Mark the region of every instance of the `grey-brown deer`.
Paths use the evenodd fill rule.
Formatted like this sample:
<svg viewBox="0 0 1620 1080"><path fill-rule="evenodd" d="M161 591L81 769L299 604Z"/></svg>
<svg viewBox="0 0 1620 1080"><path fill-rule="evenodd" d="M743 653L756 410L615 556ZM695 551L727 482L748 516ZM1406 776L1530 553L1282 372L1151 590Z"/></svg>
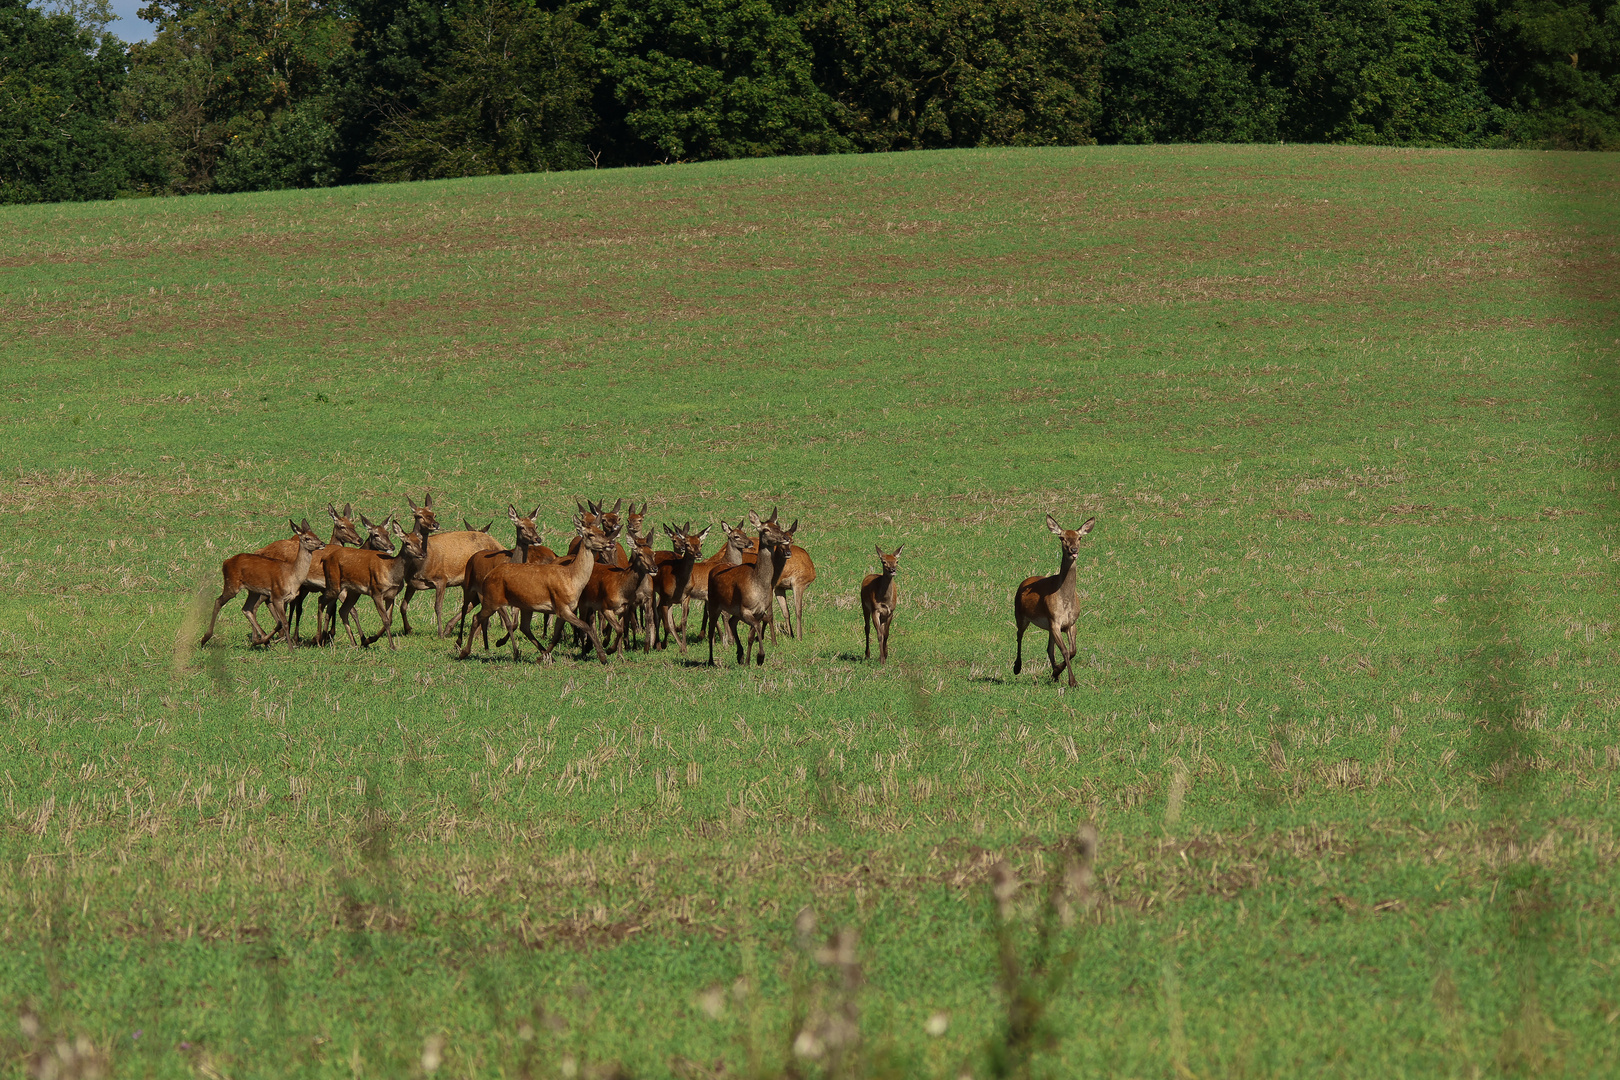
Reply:
<svg viewBox="0 0 1620 1080"><path fill-rule="evenodd" d="M305 519L301 524L290 521L298 546L298 554L291 562L253 552L232 556L222 563L223 589L214 606L208 628L198 646L206 645L213 635L220 609L244 589L250 593L242 611L251 626L251 642L255 645L266 645L273 639L275 631L267 635L256 621L255 612L261 602L267 602L276 621L276 631L285 636L290 647L297 644L288 624L286 605L297 596L308 573L311 557L324 545Z"/></svg>
<svg viewBox="0 0 1620 1080"><path fill-rule="evenodd" d="M487 533L474 530L439 533L430 491L420 507L407 497L413 513L414 530L428 538L427 559L406 586L399 605L403 634L412 633L408 613L408 604L416 591L434 591L434 624L440 637L448 636L450 627L443 618L443 599L446 588L463 585L463 575L468 559L477 552L501 550L500 543Z"/></svg>
<svg viewBox="0 0 1620 1080"><path fill-rule="evenodd" d="M1014 603L1014 613L1017 626L1017 653L1013 669L1015 675L1020 674L1022 667L1022 641L1028 626L1033 625L1048 632L1048 654L1052 667L1052 676L1055 682L1064 670L1068 670L1070 686L1077 686L1073 665L1076 652L1076 625L1079 614L1079 600L1076 590L1076 566L1080 540L1092 531L1096 518L1088 518L1078 529L1068 530L1061 527L1053 516L1048 515L1046 521L1049 531L1060 539L1061 557L1059 572L1054 576L1026 578L1016 589ZM1064 657L1060 663L1057 658L1059 651Z"/></svg>
<svg viewBox="0 0 1620 1080"><path fill-rule="evenodd" d="M898 598L896 578L899 559L903 545L886 555L878 545L876 551L880 563L881 573L865 575L860 590L860 594L866 638L865 657L871 659L871 642L874 623L877 630L880 663L886 663L890 631Z"/></svg>
<svg viewBox="0 0 1620 1080"><path fill-rule="evenodd" d="M711 571L704 620L705 632L709 645L709 664L713 664L714 637L721 619L726 619L737 644L736 662L741 667L758 646L757 663L763 665L765 658L765 629L772 620L776 586L790 553L798 521L784 531L773 519L763 520L752 510L748 518L750 526L758 531L758 557L752 562ZM738 632L738 621L748 624L750 634L746 649Z"/></svg>

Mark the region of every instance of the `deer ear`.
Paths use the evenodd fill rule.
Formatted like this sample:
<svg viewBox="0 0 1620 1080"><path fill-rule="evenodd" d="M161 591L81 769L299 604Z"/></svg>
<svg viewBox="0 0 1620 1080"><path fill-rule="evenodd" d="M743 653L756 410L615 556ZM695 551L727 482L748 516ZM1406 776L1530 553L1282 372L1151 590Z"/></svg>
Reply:
<svg viewBox="0 0 1620 1080"><path fill-rule="evenodd" d="M433 505L433 500L430 492L426 492L424 500L424 507L431 508Z"/></svg>
<svg viewBox="0 0 1620 1080"><path fill-rule="evenodd" d="M340 520L340 516L333 505L329 503L329 514L334 522L335 523Z"/></svg>
<svg viewBox="0 0 1620 1080"><path fill-rule="evenodd" d="M1046 522L1050 532L1055 535L1063 535L1064 531L1060 525L1052 515L1048 514L1046 518Z"/></svg>
<svg viewBox="0 0 1620 1080"><path fill-rule="evenodd" d="M749 510L747 520L751 528L762 528L764 523L755 511Z"/></svg>
<svg viewBox="0 0 1620 1080"><path fill-rule="evenodd" d="M792 525L785 531L790 538L795 534L798 527L798 522L796 518Z"/></svg>
<svg viewBox="0 0 1620 1080"><path fill-rule="evenodd" d="M346 503L343 514L344 518L353 518L353 509L351 503Z"/></svg>
<svg viewBox="0 0 1620 1080"><path fill-rule="evenodd" d="M374 524L368 520L364 514L360 514L360 519L362 524L369 529Z"/></svg>
<svg viewBox="0 0 1620 1080"><path fill-rule="evenodd" d="M700 533L696 534L699 541L701 541L707 534L710 530L711 527L705 527Z"/></svg>
<svg viewBox="0 0 1620 1080"><path fill-rule="evenodd" d="M903 549L903 544L902 546L897 547L894 553L894 556L897 560Z"/></svg>
<svg viewBox="0 0 1620 1080"><path fill-rule="evenodd" d="M882 550L880 545L874 545L880 560L883 558L884 554Z"/></svg>
<svg viewBox="0 0 1620 1080"><path fill-rule="evenodd" d="M1076 531L1078 536L1083 536L1089 533L1093 528L1096 518L1090 518Z"/></svg>
<svg viewBox="0 0 1620 1080"><path fill-rule="evenodd" d="M620 496L616 501L612 512L618 512L622 506L623 500Z"/></svg>
<svg viewBox="0 0 1620 1080"><path fill-rule="evenodd" d="M529 517L532 520L537 520L540 514L541 507L538 503Z"/></svg>
<svg viewBox="0 0 1620 1080"><path fill-rule="evenodd" d="M411 498L411 497L407 495L407 502L413 510L419 510L420 508Z"/></svg>
<svg viewBox="0 0 1620 1080"><path fill-rule="evenodd" d="M513 505L509 503L508 511L509 519L512 523L516 524L519 520L520 516Z"/></svg>

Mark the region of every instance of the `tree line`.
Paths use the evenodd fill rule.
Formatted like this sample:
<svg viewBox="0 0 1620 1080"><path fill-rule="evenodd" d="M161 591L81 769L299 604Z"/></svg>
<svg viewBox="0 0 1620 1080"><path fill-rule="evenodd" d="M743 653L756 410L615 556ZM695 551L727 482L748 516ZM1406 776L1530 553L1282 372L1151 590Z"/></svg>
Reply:
<svg viewBox="0 0 1620 1080"><path fill-rule="evenodd" d="M756 156L963 147L1178 142L1296 142L1473 147L1620 148L1620 0L1079 0L154 0L139 13L155 27L152 41L127 44L108 33L108 0L60 0L42 9L22 0L0 0L0 203L273 189Z"/></svg>

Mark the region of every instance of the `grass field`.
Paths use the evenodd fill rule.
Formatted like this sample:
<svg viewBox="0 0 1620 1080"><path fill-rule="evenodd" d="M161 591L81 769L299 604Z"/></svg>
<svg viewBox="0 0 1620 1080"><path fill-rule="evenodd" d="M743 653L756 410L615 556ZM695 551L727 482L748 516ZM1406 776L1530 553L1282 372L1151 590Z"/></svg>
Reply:
<svg viewBox="0 0 1620 1080"><path fill-rule="evenodd" d="M1 1004L0 1052L10 1075L339 1076L1099 1075L1128 1077L1613 1075L1620 1070L1620 923L1616 920L1620 678L1615 602L1620 175L1604 155L1212 147L971 152L786 160L259 195L15 208L0 211L0 416L10 433L0 491ZM420 596L401 648L252 649L233 603L217 647L193 648L225 555L263 545L335 500L377 518L429 490L449 528L541 504L546 543L560 545L576 498L647 498L652 521L709 521L779 505L817 561L807 634L746 671L636 654L610 664L453 657ZM1045 513L1071 527L1098 516L1082 550L1079 688L1053 686L1038 632L1014 678L1011 592L1021 578L1058 567ZM862 660L859 579L905 543L890 665ZM1040 955L1040 897L1084 822L1098 829L1094 878Z"/></svg>

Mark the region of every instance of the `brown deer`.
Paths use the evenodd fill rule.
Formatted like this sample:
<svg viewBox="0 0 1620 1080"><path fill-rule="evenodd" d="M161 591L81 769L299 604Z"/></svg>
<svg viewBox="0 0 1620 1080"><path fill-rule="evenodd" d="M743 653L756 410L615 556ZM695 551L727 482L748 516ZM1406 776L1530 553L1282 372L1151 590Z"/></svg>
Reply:
<svg viewBox="0 0 1620 1080"><path fill-rule="evenodd" d="M588 501L582 508L576 499L576 504L587 529L596 528L611 538L619 536L623 526L619 513L623 500L621 496L611 510L603 510L604 500L594 503ZM615 542L610 552L610 556L604 560L609 565L624 567L628 565L623 547ZM581 545L581 537L575 536L570 542L566 553L568 557L577 555Z"/></svg>
<svg viewBox="0 0 1620 1080"><path fill-rule="evenodd" d="M690 576L687 594L682 600L682 617L679 632L684 636L688 623L690 601L707 601L709 577L714 570L740 563L740 558L734 563L731 558L732 539L734 531L723 519L720 524L727 539L720 549L707 558L695 563ZM753 543L744 536L741 541L745 552Z"/></svg>
<svg viewBox="0 0 1620 1080"><path fill-rule="evenodd" d="M435 626L440 637L449 635L449 627L443 618L442 606L445 589L463 584L463 575L468 559L477 552L500 550L501 546L491 535L475 530L437 533L437 519L432 507L431 493L427 493L420 507L407 497L413 512L414 530L429 538L427 558L415 575L407 584L399 606L404 635L412 632L408 614L408 604L415 592L432 590L435 594L434 603Z"/></svg>
<svg viewBox="0 0 1620 1080"><path fill-rule="evenodd" d="M534 613L550 614L584 632L595 647L599 659L604 663L608 661L595 627L577 617L576 609L597 560L611 550L613 542L597 530L587 530L581 517L575 517L576 532L582 540L578 553L571 563L498 563L483 581L480 592L480 607L474 618L467 641L459 656L464 659L470 654L473 638L483 630L494 613L506 607L515 607L520 616L517 632L522 632L540 651L542 659L549 659L552 651L534 637L530 625ZM516 661L519 647L514 633L508 634Z"/></svg>
<svg viewBox="0 0 1620 1080"><path fill-rule="evenodd" d="M721 619L726 618L737 645L737 665L742 666L758 644L757 664L763 665L765 658L765 628L772 620L776 586L790 553L797 523L783 531L773 520L763 520L751 510L748 520L751 527L758 530L759 555L752 564L746 563L712 571L709 578L709 596L705 606L704 626L709 645L709 663L713 665L714 635ZM747 623L750 634L746 650L738 633L738 621Z"/></svg>
<svg viewBox="0 0 1620 1080"><path fill-rule="evenodd" d="M1048 577L1031 577L1023 581L1015 591L1014 612L1017 628L1017 654L1013 668L1014 675L1020 674L1022 666L1022 641L1026 630L1032 624L1049 632L1048 651L1054 682L1067 668L1070 686L1077 686L1072 663L1076 653L1076 625L1079 613L1075 568L1080 539L1093 530L1095 518L1088 518L1077 530L1064 530L1049 514L1046 519L1049 531L1060 538L1062 551L1059 573ZM1062 651L1064 659L1060 664L1055 656Z"/></svg>
<svg viewBox="0 0 1620 1080"><path fill-rule="evenodd" d="M362 543L354 524L352 504L346 504L341 514L329 503L329 513L334 525L331 540L311 559L310 574L290 608L292 632L296 637L301 629L301 616L305 595L322 592L325 583L320 579L326 555L335 548L348 545L359 547ZM258 554L290 562L298 558L299 538L295 537L276 541L258 550ZM318 611L317 644L320 639Z"/></svg>
<svg viewBox="0 0 1620 1080"><path fill-rule="evenodd" d="M353 560L364 560L366 552L393 553L394 546L390 531L391 515L378 522L372 522L362 514L359 518L369 533L362 549L327 547L316 553L315 558L323 561L318 574L322 582L322 594L318 602L318 618L317 643L328 642L334 639L338 622L337 611L341 593L342 574L338 572L331 578L336 587L329 602L325 584L330 573ZM317 572L312 568L309 580L314 580ZM350 640L354 644L354 630L350 628Z"/></svg>
<svg viewBox="0 0 1620 1080"><path fill-rule="evenodd" d="M391 627L397 598L428 557L429 535L418 529L405 533L396 521L389 519L389 529L400 541L400 549L395 555L363 550L350 559L337 554L328 557L326 603L335 605L340 595L344 597L336 615L350 631L352 641L351 611L363 594L371 597L383 623L375 635L360 635L360 646L367 647L386 635L391 649L398 649Z"/></svg>
<svg viewBox="0 0 1620 1080"><path fill-rule="evenodd" d="M528 517L521 514L509 503L508 515L517 532L513 548L494 551L479 552L470 557L464 570L462 587L463 601L458 620L456 645L460 647L463 640L463 629L469 612L479 600L479 593L483 580L494 566L504 562L526 563L532 561L531 552L541 547L537 519L541 508L537 505ZM486 624L484 643L485 651L489 649Z"/></svg>
<svg viewBox="0 0 1620 1080"><path fill-rule="evenodd" d="M605 626L604 645L608 651L622 654L629 632L629 622L637 603L637 596L642 585L655 569L651 547L638 542L641 538L632 533L628 567L616 567L599 563L594 566L577 605L578 617L588 622L596 615L600 615ZM560 620L553 629L552 644L554 649L563 630ZM650 638L644 637L645 651L650 651Z"/></svg>
<svg viewBox="0 0 1620 1080"><path fill-rule="evenodd" d="M803 638L803 593L816 578L815 568L807 549L794 545L788 563L775 590L780 602L790 637ZM739 561L752 563L757 551L757 542L745 537L746 545L739 553L729 545L722 551L730 565L737 565ZM775 646L774 619L772 629L772 642ZM793 606L789 601L790 590L793 597ZM795 620L794 605L798 610Z"/></svg>
<svg viewBox="0 0 1620 1080"><path fill-rule="evenodd" d="M696 534L691 534L689 521L677 530L666 523L663 527L672 544L672 551L656 553L657 570L653 576L653 615L651 622L654 629L655 647L665 649L670 638L678 638L682 657L687 653L687 643L684 633L677 634L673 624L673 610L676 603L686 603L692 577L703 541L709 531L709 526Z"/></svg>
<svg viewBox="0 0 1620 1080"><path fill-rule="evenodd" d="M865 658L870 660L872 629L875 622L877 628L880 663L886 663L888 642L898 595L895 577L898 571L898 562L903 544L891 554L885 554L880 547L876 547L881 569L881 573L865 575L860 590L866 639Z"/></svg>
<svg viewBox="0 0 1620 1080"><path fill-rule="evenodd" d="M199 643L200 648L212 638L219 610L245 588L250 594L242 609L252 628L250 640L253 645L267 645L275 635L265 633L256 620L255 612L260 603L267 601L279 632L288 639L289 648L298 644L290 632L285 607L297 595L307 575L312 555L324 546L305 518L302 524L291 522L299 547L297 557L290 562L257 553L241 553L225 560L222 565L223 589L215 604L207 631Z"/></svg>

